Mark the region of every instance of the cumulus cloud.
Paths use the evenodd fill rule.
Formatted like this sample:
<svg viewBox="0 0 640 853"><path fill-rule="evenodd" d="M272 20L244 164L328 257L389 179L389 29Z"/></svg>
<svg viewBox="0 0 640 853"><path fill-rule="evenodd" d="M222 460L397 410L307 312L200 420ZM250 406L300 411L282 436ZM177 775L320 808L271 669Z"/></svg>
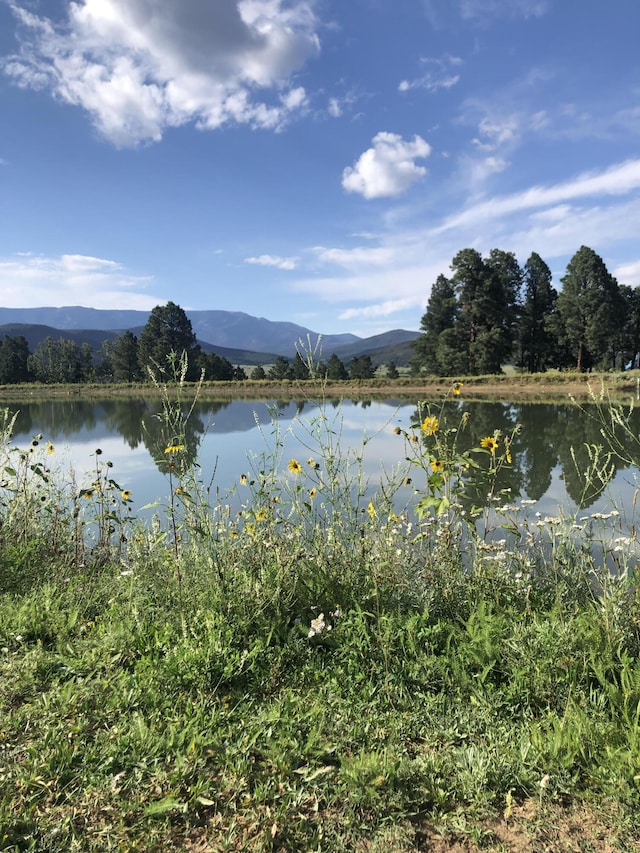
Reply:
<svg viewBox="0 0 640 853"><path fill-rule="evenodd" d="M59 21L37 16L12 0L8 1L20 24L20 50L3 61L3 70L20 86L50 90L54 96L88 111L100 132L119 147L159 140L166 129L194 121L197 127L211 129L233 122L261 128L280 129L294 112L303 108L307 99L304 88L291 85L292 75L320 51L315 18L306 0L218 0L204 3L199 0L81 0L65 3L66 19Z"/></svg>
<svg viewBox="0 0 640 853"><path fill-rule="evenodd" d="M245 258L245 262L250 264L274 267L283 270L292 270L296 268L297 264L296 258L289 257L287 258L265 254L258 256Z"/></svg>
<svg viewBox="0 0 640 853"><path fill-rule="evenodd" d="M24 307L82 305L98 308L113 308L114 304L121 308L140 310L150 310L159 302L158 298L140 292L153 280L149 277L136 275L129 272L121 265L114 261L77 254L67 254L55 257L26 254L0 258L0 303L6 307Z"/></svg>
<svg viewBox="0 0 640 853"><path fill-rule="evenodd" d="M426 168L416 164L415 160L427 158L431 151L430 145L416 134L411 141L404 141L400 135L387 132L380 132L372 139L372 146L361 155L354 166L345 168L343 172L342 185L345 190L363 195L367 199L399 196L426 174Z"/></svg>

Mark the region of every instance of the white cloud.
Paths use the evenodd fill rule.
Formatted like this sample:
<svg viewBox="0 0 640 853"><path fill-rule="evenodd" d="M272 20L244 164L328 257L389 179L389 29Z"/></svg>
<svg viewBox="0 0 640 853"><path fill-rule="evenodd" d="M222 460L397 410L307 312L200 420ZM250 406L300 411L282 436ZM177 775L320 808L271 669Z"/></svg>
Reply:
<svg viewBox="0 0 640 853"><path fill-rule="evenodd" d="M21 25L21 49L3 63L4 70L19 86L49 89L55 97L88 110L98 130L119 147L159 140L167 128L191 122L209 130L231 122L276 130L307 103L305 89L289 85L293 74L320 51L315 18L306 0L220 0L204 3L198 0L83 0L66 4L67 18L62 23L38 17L10 0L10 4Z"/></svg>
<svg viewBox="0 0 640 853"><path fill-rule="evenodd" d="M460 81L460 75L452 73L452 68L461 65L463 61L458 57L446 55L441 58L425 58L420 61L430 68L424 74L413 80L402 80L398 87L400 92L405 92L415 89L425 89L432 93L442 89L450 89Z"/></svg>
<svg viewBox="0 0 640 853"><path fill-rule="evenodd" d="M409 231L390 222L388 229L372 235L372 245L349 248L316 247L312 250L320 260L341 267L335 273L295 280L291 285L296 291L313 294L327 303L345 306L338 318L346 320L396 316L396 322L411 329L427 303L431 286L439 274L449 274L451 260L461 248L472 247L486 255L493 247L513 251L523 264L533 250L560 271L581 245L588 245L608 259L614 275L625 284L640 285L640 263L635 252L630 258L624 247L637 245L637 224L640 220L640 164L639 160L617 164L605 169L575 176L570 180L542 187L532 187L516 194L492 197L480 204L471 204L446 219Z"/></svg>
<svg viewBox="0 0 640 853"><path fill-rule="evenodd" d="M338 316L338 320L349 320L360 317L369 319L373 318L384 317L415 306L415 300L411 299L396 299L359 308L351 308L341 312Z"/></svg>
<svg viewBox="0 0 640 853"><path fill-rule="evenodd" d="M518 141L521 121L517 115L512 115L500 120L496 120L486 117L481 120L479 126L479 130L480 138L473 139L473 144L480 149L491 151L506 144L512 144Z"/></svg>
<svg viewBox="0 0 640 853"><path fill-rule="evenodd" d="M539 17L546 13L549 5L548 0L461 0L460 5L462 17L466 19L474 19L483 21L492 17Z"/></svg>
<svg viewBox="0 0 640 853"><path fill-rule="evenodd" d="M297 260L291 257L287 258L265 254L255 257L251 257L245 258L245 262L250 264L274 267L283 270L292 270L296 268L297 264Z"/></svg>
<svg viewBox="0 0 640 853"><path fill-rule="evenodd" d="M639 260L619 265L613 270L613 274L621 284L625 284L634 287L640 286L640 260Z"/></svg>
<svg viewBox="0 0 640 853"><path fill-rule="evenodd" d="M399 196L426 174L426 168L416 165L416 160L428 157L431 151L429 144L416 134L410 142L405 141L397 133L381 132L372 139L372 146L361 155L353 167L346 167L343 172L342 185L345 190L363 195L367 199Z"/></svg>
<svg viewBox="0 0 640 853"><path fill-rule="evenodd" d="M364 266L379 266L391 263L395 255L394 249L388 247L382 246L378 247L357 247L349 249L314 247L314 251L321 262L333 264L349 269Z"/></svg>
<svg viewBox="0 0 640 853"><path fill-rule="evenodd" d="M68 254L57 257L47 257L36 255L21 254L10 257L0 258L0 303L6 307L25 307L83 305L98 308L111 309L115 307L138 310L150 310L161 300L138 291L145 289L152 280L148 277L133 275L114 261L74 254Z"/></svg>
<svg viewBox="0 0 640 853"><path fill-rule="evenodd" d="M479 225L487 220L514 213L556 204L583 197L602 195L606 196L626 194L632 190L640 188L640 160L631 160L600 172L586 173L572 180L547 187L536 186L517 194L493 198L473 206L449 218L440 226L434 230L434 234L462 226Z"/></svg>
<svg viewBox="0 0 640 853"><path fill-rule="evenodd" d="M342 105L340 99L333 97L329 99L327 110L332 117L337 118L341 116L343 111Z"/></svg>

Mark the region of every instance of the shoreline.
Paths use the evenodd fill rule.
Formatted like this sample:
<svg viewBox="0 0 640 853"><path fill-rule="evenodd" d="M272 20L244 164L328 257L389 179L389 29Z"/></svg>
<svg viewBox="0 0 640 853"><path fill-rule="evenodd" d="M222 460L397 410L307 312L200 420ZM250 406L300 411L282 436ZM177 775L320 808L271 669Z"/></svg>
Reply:
<svg viewBox="0 0 640 853"><path fill-rule="evenodd" d="M274 399L337 398L402 398L415 399L442 398L450 394L455 381L463 384L460 399L494 401L501 398L514 402L566 402L572 399L585 403L592 399L640 399L640 370L625 373L573 374L551 373L547 374L468 377L436 377L360 380L346 380L341 382L252 380L202 383L198 390L199 397L210 399ZM29 384L0 386L0 404L28 399L107 399L115 397L159 397L163 389L146 383L109 384L104 382L73 385L47 385ZM197 390L197 382L184 385L186 393Z"/></svg>

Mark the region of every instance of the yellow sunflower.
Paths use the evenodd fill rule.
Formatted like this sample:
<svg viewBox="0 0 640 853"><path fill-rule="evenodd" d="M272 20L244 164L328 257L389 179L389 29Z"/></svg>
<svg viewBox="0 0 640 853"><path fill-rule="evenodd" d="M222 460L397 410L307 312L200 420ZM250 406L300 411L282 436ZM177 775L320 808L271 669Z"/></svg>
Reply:
<svg viewBox="0 0 640 853"><path fill-rule="evenodd" d="M164 451L165 454L174 454L184 450L185 448L184 444L174 444L166 447Z"/></svg>
<svg viewBox="0 0 640 853"><path fill-rule="evenodd" d="M300 474L302 471L302 467L298 461L294 459L291 459L288 464L288 471L296 475Z"/></svg>
<svg viewBox="0 0 640 853"><path fill-rule="evenodd" d="M432 415L428 415L423 421L421 425L421 429L424 434L428 436L433 435L438 431L439 425L439 421L437 417Z"/></svg>
<svg viewBox="0 0 640 853"><path fill-rule="evenodd" d="M482 439L480 443L481 447L489 450L494 455L498 446L498 441L493 437L488 436Z"/></svg>

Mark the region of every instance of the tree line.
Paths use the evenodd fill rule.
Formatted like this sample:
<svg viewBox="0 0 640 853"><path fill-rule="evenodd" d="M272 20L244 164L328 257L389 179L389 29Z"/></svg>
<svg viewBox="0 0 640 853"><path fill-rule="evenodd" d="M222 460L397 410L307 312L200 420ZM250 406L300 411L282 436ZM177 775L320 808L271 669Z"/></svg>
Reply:
<svg viewBox="0 0 640 853"><path fill-rule="evenodd" d="M69 384L93 381L138 382L150 379L150 371L160 378L172 378L174 355L187 354L187 380L196 380L203 376L206 381L247 380L246 370L214 352L204 352L198 343L190 321L182 308L173 302L154 308L139 336L127 330L113 342L104 341L98 353L87 343L80 344L68 339L47 337L31 352L25 336L5 336L0 342L0 384L13 384L33 381L48 384ZM314 374L333 380L372 378L376 371L369 355L354 357L347 368L334 353L326 363L314 366ZM299 353L292 361L280 355L268 372L256 365L251 374L251 379L302 380L310 378L310 369Z"/></svg>
<svg viewBox="0 0 640 853"><path fill-rule="evenodd" d="M421 335L412 343L415 353L412 363L413 372L441 375L475 375L501 373L503 364L512 363L527 373L542 372L551 368L584 370L597 369L619 369L636 365L640 343L640 290L619 283L609 272L603 260L590 247L582 246L572 257L561 280L563 287L559 293L553 286L551 269L535 251L521 268L513 253L493 249L485 259L476 249L466 248L453 257L450 278L441 274L433 285L421 326Z"/></svg>

